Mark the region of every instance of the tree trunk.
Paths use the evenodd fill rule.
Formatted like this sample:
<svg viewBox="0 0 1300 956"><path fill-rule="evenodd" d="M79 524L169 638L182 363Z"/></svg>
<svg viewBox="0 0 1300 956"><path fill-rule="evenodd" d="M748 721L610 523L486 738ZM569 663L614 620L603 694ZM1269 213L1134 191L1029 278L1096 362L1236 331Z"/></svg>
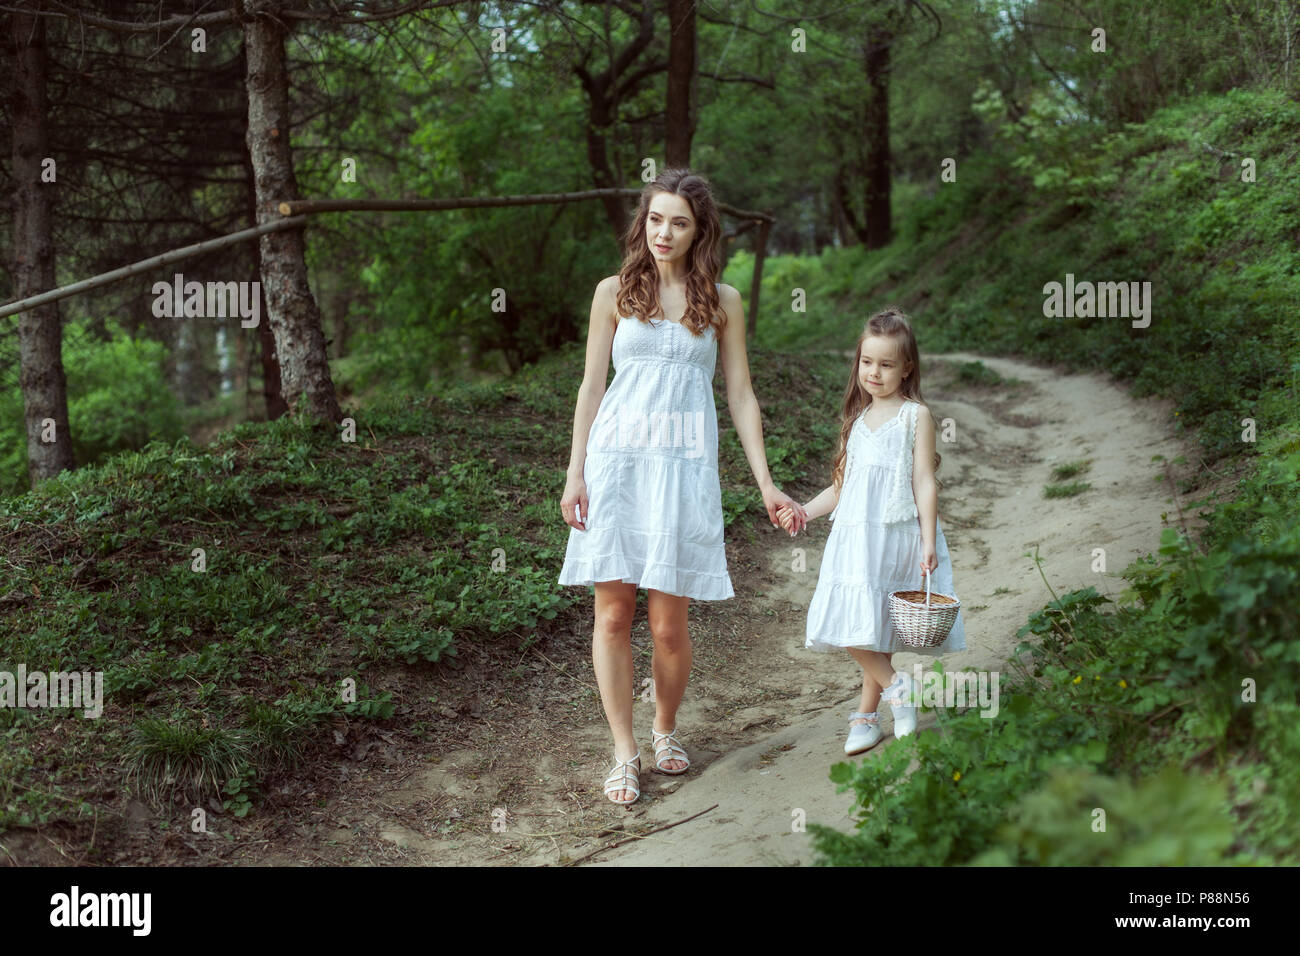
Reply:
<svg viewBox="0 0 1300 956"><path fill-rule="evenodd" d="M304 253L304 230L296 228L260 236L262 290L268 307L264 321L269 321L280 366L283 397L290 413L337 423L342 418L329 370L320 312L309 285ZM248 113L247 143L255 174L256 211L259 224L280 218L278 202L299 198L290 147L290 118L284 30L274 16L263 15L243 20L247 65ZM235 0L244 17L243 0Z"/></svg>
<svg viewBox="0 0 1300 956"><path fill-rule="evenodd" d="M260 292L262 321L257 328L257 337L263 378L263 400L267 422L277 419L288 411L281 389L280 365L276 356L274 338L270 328L265 290L263 285ZM250 226L257 226L257 203L255 179L251 153L245 149L246 191ZM259 239L250 249L255 275L265 276L261 261L261 244ZM248 331L241 328L237 334L244 334Z"/></svg>
<svg viewBox="0 0 1300 956"><path fill-rule="evenodd" d="M54 252L51 228L51 192L56 184L42 182L43 160L50 155L47 148L47 118L45 17L25 12L13 12L12 17L14 84L10 110L13 142L14 214L14 293L18 300L55 288ZM24 398L29 480L32 486L74 466L65 377L61 359L61 324L58 304L53 302L24 311L19 318L21 389ZM46 419L53 421L53 441L42 441Z"/></svg>
<svg viewBox="0 0 1300 956"><path fill-rule="evenodd" d="M838 164L833 182L832 211L834 226L842 246L849 247L856 245L860 239L849 202L849 198L845 182L845 170L843 164Z"/></svg>
<svg viewBox="0 0 1300 956"><path fill-rule="evenodd" d="M665 157L668 167L689 167L692 141L695 130L696 43L697 42L695 0L668 0L670 27L669 60L665 124Z"/></svg>
<svg viewBox="0 0 1300 956"><path fill-rule="evenodd" d="M867 86L865 101L866 112L864 134L867 151L866 164L865 225L866 229L865 243L867 250L884 247L892 238L891 197L891 163L889 109L889 77L892 34L886 27L874 26L868 29L866 57Z"/></svg>
<svg viewBox="0 0 1300 956"><path fill-rule="evenodd" d="M605 132L612 123L610 111L602 96L599 101L593 96L590 105L586 130L587 150L595 188L610 188L619 185L609 164ZM617 241L621 244L628 225L627 213L622 198L610 196L601 200Z"/></svg>
<svg viewBox="0 0 1300 956"><path fill-rule="evenodd" d="M755 236L755 255L753 273L751 278L750 305L747 324L748 328L748 336L751 342L755 340L757 329L757 318L760 302L761 281L771 223L765 220L759 222Z"/></svg>
<svg viewBox="0 0 1300 956"><path fill-rule="evenodd" d="M593 74L587 67L590 50L571 66L589 100L589 109L586 130L587 151L594 182L599 189L618 186L618 180L609 163L606 135L614 122L620 97L634 96L642 84L654 74L667 68L666 62L658 61L636 68L638 58L648 49L654 38L654 25L658 4L643 3L639 15L638 33L627 45L611 57L607 69ZM628 226L628 215L622 200L617 197L602 198L607 217L613 228L617 242L621 245Z"/></svg>

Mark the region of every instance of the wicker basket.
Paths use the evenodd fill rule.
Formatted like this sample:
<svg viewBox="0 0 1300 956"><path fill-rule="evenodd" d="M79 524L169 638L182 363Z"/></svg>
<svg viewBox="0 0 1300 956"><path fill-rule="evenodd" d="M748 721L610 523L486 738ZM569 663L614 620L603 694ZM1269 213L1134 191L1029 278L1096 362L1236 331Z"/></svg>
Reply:
<svg viewBox="0 0 1300 956"><path fill-rule="evenodd" d="M893 625L904 645L915 647L934 647L942 644L947 637L956 619L960 604L956 597L930 592L930 574L924 571L925 591L915 590L894 591L890 594L888 602Z"/></svg>

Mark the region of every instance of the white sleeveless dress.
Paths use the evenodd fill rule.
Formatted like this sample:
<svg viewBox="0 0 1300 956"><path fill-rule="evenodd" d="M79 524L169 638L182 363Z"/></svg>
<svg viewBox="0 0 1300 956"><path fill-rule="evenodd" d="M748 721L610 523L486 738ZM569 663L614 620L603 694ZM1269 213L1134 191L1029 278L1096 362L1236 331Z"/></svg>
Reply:
<svg viewBox="0 0 1300 956"><path fill-rule="evenodd" d="M559 585L585 585L614 580L701 600L723 600L735 596L726 563L718 461L718 424L712 384L717 356L717 339L712 327L698 337L680 323L620 316L611 349L615 375L605 393L589 433L583 472L589 500L584 532L571 527Z"/></svg>
<svg viewBox="0 0 1300 956"><path fill-rule="evenodd" d="M965 649L963 610L959 612L947 639L938 647L922 648L902 644L890 621L887 598L892 591L925 588L920 565L922 546L919 518L915 514L898 521L898 507L890 508L891 492L912 499L907 510L915 511L910 468L918 403L907 399L896 416L872 432L859 416L852 427L848 441L846 468L839 502L830 515L833 525L825 546L816 589L808 610L805 647L817 651L852 647L888 653L899 651L928 655L940 655ZM957 596L950 557L940 521L936 520L936 555L939 565L931 575L931 590Z"/></svg>

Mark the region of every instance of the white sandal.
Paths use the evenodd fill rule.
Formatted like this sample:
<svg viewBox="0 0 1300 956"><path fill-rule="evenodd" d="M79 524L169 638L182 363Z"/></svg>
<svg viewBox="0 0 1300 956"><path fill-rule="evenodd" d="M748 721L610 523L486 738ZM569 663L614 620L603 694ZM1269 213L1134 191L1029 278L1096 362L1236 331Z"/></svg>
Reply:
<svg viewBox="0 0 1300 956"><path fill-rule="evenodd" d="M655 731L652 724L652 744L654 748L656 769L660 772L669 775L678 775L686 772L690 764L685 751L675 737L676 729L666 734ZM684 767L674 770L666 769L663 765L664 760L678 760L685 763Z"/></svg>
<svg viewBox="0 0 1300 956"><path fill-rule="evenodd" d="M634 757L624 761L618 761L615 753L615 766L605 781L604 791L611 801L619 805L628 805L636 801L639 797L639 759L640 755L638 750ZM620 790L631 790L635 795L630 800L616 800L610 795ZM634 762L638 763L636 767L631 766Z"/></svg>

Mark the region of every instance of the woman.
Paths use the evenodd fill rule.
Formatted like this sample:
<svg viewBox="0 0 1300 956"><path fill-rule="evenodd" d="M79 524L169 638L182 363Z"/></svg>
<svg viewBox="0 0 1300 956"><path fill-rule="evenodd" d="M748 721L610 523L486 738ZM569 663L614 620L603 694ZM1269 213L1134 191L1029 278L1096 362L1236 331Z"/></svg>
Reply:
<svg viewBox="0 0 1300 956"><path fill-rule="evenodd" d="M690 599L719 600L734 597L726 565L717 459L717 416L711 387L720 338L730 413L774 527L779 507L791 506L797 515L796 533L807 523L803 507L773 485L766 462L759 407L752 390L745 347L745 325L739 292L714 280L719 273L720 223L708 182L687 170L670 168L643 189L636 218L625 237L626 255L619 274L598 283L591 308L584 376L578 393L571 456L560 510L571 529L560 585L595 585L593 662L604 708L615 742L615 767L605 782L605 793L615 803L630 804L639 797L640 752L633 733L633 662L630 637L637 586L647 589L656 716L651 731L657 769L667 774L682 774L690 764L676 735L676 715L692 665L687 616ZM604 385L611 356L617 373L607 392Z"/></svg>

